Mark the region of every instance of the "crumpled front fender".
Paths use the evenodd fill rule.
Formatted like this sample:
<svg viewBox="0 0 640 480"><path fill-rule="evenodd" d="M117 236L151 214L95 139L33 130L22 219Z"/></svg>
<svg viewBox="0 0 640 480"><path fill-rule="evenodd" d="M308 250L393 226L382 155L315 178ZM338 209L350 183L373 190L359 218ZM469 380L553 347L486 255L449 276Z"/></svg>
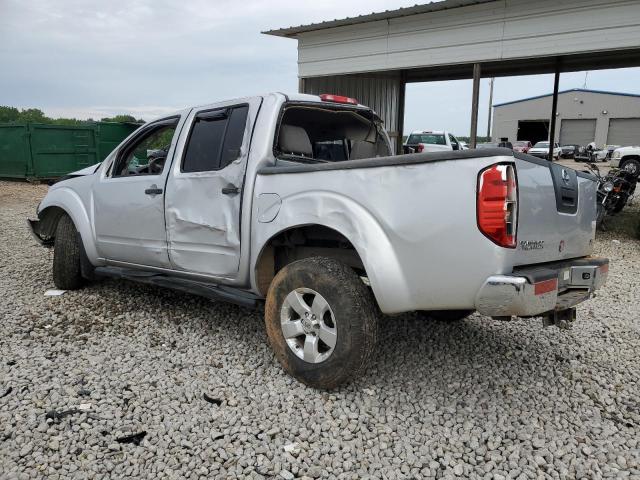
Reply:
<svg viewBox="0 0 640 480"><path fill-rule="evenodd" d="M69 215L80 234L87 256L93 265L97 265L99 256L95 244L95 237L89 213L82 200L78 194L72 189L61 184L55 188L51 188L41 203L38 208L38 216L41 222L45 221L46 217L53 214L56 209L62 209L65 213ZM51 237L55 232L53 230Z"/></svg>

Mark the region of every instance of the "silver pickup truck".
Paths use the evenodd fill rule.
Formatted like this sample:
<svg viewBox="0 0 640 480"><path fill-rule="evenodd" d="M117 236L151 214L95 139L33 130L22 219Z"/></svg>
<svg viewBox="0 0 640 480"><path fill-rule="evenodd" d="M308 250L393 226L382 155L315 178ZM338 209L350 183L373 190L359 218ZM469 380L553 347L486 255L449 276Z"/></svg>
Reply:
<svg viewBox="0 0 640 480"><path fill-rule="evenodd" d="M98 275L129 279L251 306L265 304L266 332L276 355L286 371L311 386L330 389L360 374L374 354L379 315L418 311L432 318L454 321L474 312L500 318L543 316L551 324L572 321L576 306L606 281L609 260L591 256L595 232L596 184L590 175L505 149L472 150L393 156L380 119L372 110L347 97L275 93L187 109L146 124L131 135L99 165L72 174L53 185L37 209L38 220L28 220L37 241L54 249L53 278L57 288L74 289Z"/></svg>

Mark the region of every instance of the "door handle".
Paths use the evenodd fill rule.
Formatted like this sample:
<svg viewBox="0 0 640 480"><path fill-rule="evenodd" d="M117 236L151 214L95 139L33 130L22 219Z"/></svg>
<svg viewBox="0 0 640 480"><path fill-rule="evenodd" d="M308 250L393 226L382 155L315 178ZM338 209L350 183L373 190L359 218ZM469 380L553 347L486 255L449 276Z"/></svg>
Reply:
<svg viewBox="0 0 640 480"><path fill-rule="evenodd" d="M239 193L239 188L232 184L228 184L227 186L222 188L222 193L226 195L235 195Z"/></svg>
<svg viewBox="0 0 640 480"><path fill-rule="evenodd" d="M157 185L154 184L150 186L150 188L145 189L145 194L153 196L158 195L163 193L163 189L162 188L158 188Z"/></svg>

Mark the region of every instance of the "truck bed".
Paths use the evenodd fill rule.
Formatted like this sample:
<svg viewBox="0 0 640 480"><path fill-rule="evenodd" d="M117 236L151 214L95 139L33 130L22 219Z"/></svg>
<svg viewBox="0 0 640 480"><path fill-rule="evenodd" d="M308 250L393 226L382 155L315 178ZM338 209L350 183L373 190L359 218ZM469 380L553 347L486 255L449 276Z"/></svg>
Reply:
<svg viewBox="0 0 640 480"><path fill-rule="evenodd" d="M423 309L474 308L478 291L490 275L512 274L515 267L583 257L590 255L595 231L595 203L596 187L591 176L570 170L578 191L574 213L561 212L554 191L553 166L549 162L500 148L493 149L414 154L330 163L304 164L281 163L259 170L253 197L265 194L278 196L281 204L275 219L261 225L259 237L273 234L293 222L324 225L339 231L363 245L358 252L365 265L376 265L366 272L383 310L387 313ZM490 165L503 162L515 164L519 187L518 245L514 248L503 248L491 242L477 229L476 200L479 171ZM255 238L254 243L259 244L265 238Z"/></svg>

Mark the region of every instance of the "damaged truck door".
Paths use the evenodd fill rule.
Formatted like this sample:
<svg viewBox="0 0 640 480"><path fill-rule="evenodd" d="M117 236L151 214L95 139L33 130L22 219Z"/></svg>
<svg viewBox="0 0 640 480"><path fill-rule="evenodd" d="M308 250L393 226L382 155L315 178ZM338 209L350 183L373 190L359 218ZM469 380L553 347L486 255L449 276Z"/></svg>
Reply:
<svg viewBox="0 0 640 480"><path fill-rule="evenodd" d="M164 216L165 184L174 150L177 127L182 123L181 117L172 117L151 123L138 131L120 148L106 170L102 171L93 187L93 213L97 250L102 257L110 260L166 268L170 266L167 247Z"/></svg>
<svg viewBox="0 0 640 480"><path fill-rule="evenodd" d="M253 98L245 102L200 110L194 109L187 123L188 135L183 135L178 147L171 175L167 182L166 213L167 235L171 265L174 269L217 276L235 276L238 270L240 255L240 213L241 197L252 129L261 100Z"/></svg>

